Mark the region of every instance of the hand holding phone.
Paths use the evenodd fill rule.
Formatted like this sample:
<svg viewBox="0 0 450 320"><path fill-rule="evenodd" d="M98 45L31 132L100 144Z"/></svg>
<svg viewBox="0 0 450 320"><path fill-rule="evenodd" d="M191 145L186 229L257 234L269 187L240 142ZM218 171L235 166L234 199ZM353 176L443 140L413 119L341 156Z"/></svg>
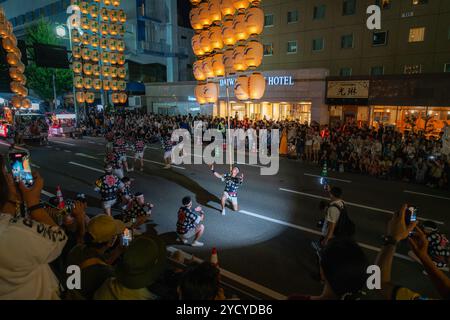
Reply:
<svg viewBox="0 0 450 320"><path fill-rule="evenodd" d="M409 224L417 221L417 207L412 205L408 205L406 209L405 216L405 223L407 227Z"/></svg>
<svg viewBox="0 0 450 320"><path fill-rule="evenodd" d="M24 150L16 150L14 149L8 152L8 160L9 164L8 168L12 174L14 181L18 183L22 182L27 188L31 187L34 183L33 174L32 176L30 161L30 156L28 152Z"/></svg>

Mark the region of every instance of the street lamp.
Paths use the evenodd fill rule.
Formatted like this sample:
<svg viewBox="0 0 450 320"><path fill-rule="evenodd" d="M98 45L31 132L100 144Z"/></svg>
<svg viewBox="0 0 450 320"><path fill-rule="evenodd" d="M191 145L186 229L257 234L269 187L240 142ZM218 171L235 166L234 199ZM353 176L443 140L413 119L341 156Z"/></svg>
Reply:
<svg viewBox="0 0 450 320"><path fill-rule="evenodd" d="M67 31L65 27L66 26L60 25L59 24L56 28L56 35L61 38L65 38L67 35Z"/></svg>

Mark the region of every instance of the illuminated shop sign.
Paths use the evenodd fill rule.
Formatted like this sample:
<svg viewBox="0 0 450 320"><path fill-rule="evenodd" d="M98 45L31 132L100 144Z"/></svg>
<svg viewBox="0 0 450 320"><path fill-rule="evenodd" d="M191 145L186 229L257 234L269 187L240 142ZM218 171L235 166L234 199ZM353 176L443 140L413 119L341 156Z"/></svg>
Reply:
<svg viewBox="0 0 450 320"><path fill-rule="evenodd" d="M295 84L294 80L292 76L267 76L265 77L266 81L267 86L294 86ZM220 82L220 86L225 86L227 81L229 87L234 86L235 80L235 78L230 78L226 79L221 79Z"/></svg>

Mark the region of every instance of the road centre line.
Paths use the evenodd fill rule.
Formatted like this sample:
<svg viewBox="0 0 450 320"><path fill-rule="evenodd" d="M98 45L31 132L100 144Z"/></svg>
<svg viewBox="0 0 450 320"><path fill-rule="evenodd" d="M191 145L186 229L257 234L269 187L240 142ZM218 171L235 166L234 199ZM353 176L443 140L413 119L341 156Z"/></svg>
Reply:
<svg viewBox="0 0 450 320"><path fill-rule="evenodd" d="M406 193L425 196L441 199L448 200L450 200L450 198L448 197L441 196L429 194L418 192L408 190L404 190L404 193Z"/></svg>
<svg viewBox="0 0 450 320"><path fill-rule="evenodd" d="M98 158L93 156L88 155L83 153L75 153L76 156L84 157L86 158L98 160Z"/></svg>
<svg viewBox="0 0 450 320"><path fill-rule="evenodd" d="M165 163L149 160L144 158L143 161L146 162L158 164L163 166L167 165ZM179 166L175 165L171 165L171 167L177 168L179 169L186 170L186 168ZM131 156L127 156L127 158L133 159L135 158Z"/></svg>
<svg viewBox="0 0 450 320"><path fill-rule="evenodd" d="M75 144L64 142L54 140L50 140L50 142L54 143L61 144L69 146L76 146Z"/></svg>
<svg viewBox="0 0 450 320"><path fill-rule="evenodd" d="M104 170L102 170L95 168L85 165L74 162L69 162L69 164L71 164L75 166L81 167L92 170L92 171L101 172L99 173L104 173Z"/></svg>
<svg viewBox="0 0 450 320"><path fill-rule="evenodd" d="M379 212L390 214L394 214L394 211L382 209L364 205L346 201L345 202L347 205L366 209L374 211ZM296 194L318 199L325 200L329 200L329 198L322 196L306 193L292 190L284 188L279 188L280 191L283 191ZM442 225L446 224L442 221L440 221L431 219L427 219L419 217L418 219L424 221L432 221L438 224Z"/></svg>

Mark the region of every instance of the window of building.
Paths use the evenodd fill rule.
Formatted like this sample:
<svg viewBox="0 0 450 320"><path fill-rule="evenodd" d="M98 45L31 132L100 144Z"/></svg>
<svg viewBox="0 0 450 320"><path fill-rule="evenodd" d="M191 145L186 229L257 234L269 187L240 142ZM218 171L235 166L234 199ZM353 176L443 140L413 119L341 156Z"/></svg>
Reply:
<svg viewBox="0 0 450 320"><path fill-rule="evenodd" d="M420 64L411 64L409 65L405 65L404 68L404 74L420 74L422 71L422 65Z"/></svg>
<svg viewBox="0 0 450 320"><path fill-rule="evenodd" d="M274 15L272 14L266 14L264 18L264 25L265 27L269 27L275 25L273 24L274 22Z"/></svg>
<svg viewBox="0 0 450 320"><path fill-rule="evenodd" d="M267 43L263 45L264 52L264 56L272 56L273 54L273 44L271 43Z"/></svg>
<svg viewBox="0 0 450 320"><path fill-rule="evenodd" d="M323 50L324 46L324 39L322 38L316 38L318 39L313 39L312 50L315 51L319 51Z"/></svg>
<svg viewBox="0 0 450 320"><path fill-rule="evenodd" d="M343 67L345 68L341 68L339 74L341 76L351 76L352 74L352 68L348 67Z"/></svg>
<svg viewBox="0 0 450 320"><path fill-rule="evenodd" d="M314 6L314 8L313 19L316 20L324 19L325 18L326 6L322 4L323 5Z"/></svg>
<svg viewBox="0 0 450 320"><path fill-rule="evenodd" d="M450 63L445 63L444 66L444 72L449 73L450 73Z"/></svg>
<svg viewBox="0 0 450 320"><path fill-rule="evenodd" d="M341 47L342 49L346 49L353 48L353 34L348 34L350 35L343 35L341 38Z"/></svg>
<svg viewBox="0 0 450 320"><path fill-rule="evenodd" d="M386 31L375 31L374 33L373 31L372 44L374 46L380 46L385 45L387 44L388 36L388 32Z"/></svg>
<svg viewBox="0 0 450 320"><path fill-rule="evenodd" d="M298 10L293 10L295 11L288 11L287 16L287 22L290 23L294 23L298 22L299 16Z"/></svg>
<svg viewBox="0 0 450 320"><path fill-rule="evenodd" d="M412 0L412 4L415 5L419 5L428 4L428 0Z"/></svg>
<svg viewBox="0 0 450 320"><path fill-rule="evenodd" d="M390 9L391 7L391 0L376 0L375 3L377 5L382 9Z"/></svg>
<svg viewBox="0 0 450 320"><path fill-rule="evenodd" d="M422 42L424 41L425 33L425 27L418 27L414 28L410 28L409 35L409 41L410 43L415 42Z"/></svg>
<svg viewBox="0 0 450 320"><path fill-rule="evenodd" d="M344 0L343 3L343 8L342 15L345 16L350 15L354 15L356 12L356 0Z"/></svg>
<svg viewBox="0 0 450 320"><path fill-rule="evenodd" d="M288 54L292 54L297 53L298 48L298 44L296 40L294 41L288 41L287 44L287 52Z"/></svg>
<svg viewBox="0 0 450 320"><path fill-rule="evenodd" d="M374 66L370 68L372 69L371 70L370 74L373 76L383 75L384 73L384 66Z"/></svg>

